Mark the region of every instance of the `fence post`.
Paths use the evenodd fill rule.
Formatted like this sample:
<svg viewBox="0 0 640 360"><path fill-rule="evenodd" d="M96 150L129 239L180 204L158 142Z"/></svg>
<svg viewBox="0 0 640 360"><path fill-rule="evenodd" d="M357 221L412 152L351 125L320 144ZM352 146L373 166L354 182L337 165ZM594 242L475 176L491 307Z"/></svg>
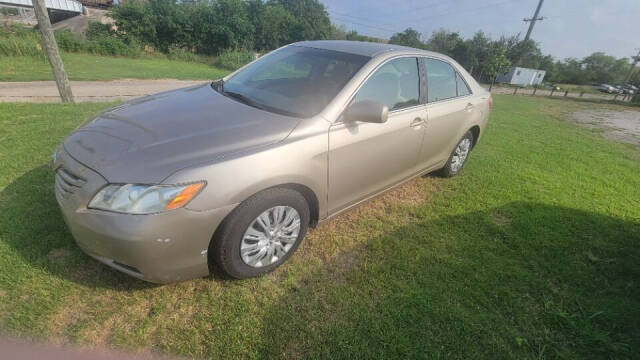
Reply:
<svg viewBox="0 0 640 360"><path fill-rule="evenodd" d="M614 96L614 99L612 100L616 101L619 94L616 93Z"/></svg>
<svg viewBox="0 0 640 360"><path fill-rule="evenodd" d="M567 90L565 90L564 97L567 97L569 91Z"/></svg>
<svg viewBox="0 0 640 360"><path fill-rule="evenodd" d="M519 87L515 87L514 90L513 94L511 95L516 95L518 88Z"/></svg>
<svg viewBox="0 0 640 360"><path fill-rule="evenodd" d="M535 84L534 89L532 95L532 96L536 96L535 95L537 91L538 86L536 85Z"/></svg>
<svg viewBox="0 0 640 360"><path fill-rule="evenodd" d="M579 96L582 97L583 97L583 96L585 92L583 91L581 91Z"/></svg>
<svg viewBox="0 0 640 360"><path fill-rule="evenodd" d="M555 90L555 88L554 86L551 90L550 95L548 96L552 97Z"/></svg>

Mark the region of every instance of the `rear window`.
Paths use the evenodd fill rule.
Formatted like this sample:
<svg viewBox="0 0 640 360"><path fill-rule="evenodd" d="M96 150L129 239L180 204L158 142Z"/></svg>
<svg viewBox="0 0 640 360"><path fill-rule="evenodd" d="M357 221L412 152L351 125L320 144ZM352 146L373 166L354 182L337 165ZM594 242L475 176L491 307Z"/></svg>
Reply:
<svg viewBox="0 0 640 360"><path fill-rule="evenodd" d="M470 94L470 90L467 84L464 80L459 73L456 73L457 87L457 95L460 96L465 96Z"/></svg>
<svg viewBox="0 0 640 360"><path fill-rule="evenodd" d="M428 102L433 102L453 98L457 96L457 85L456 72L448 63L435 59L427 58L425 64L426 64L427 84L427 92Z"/></svg>

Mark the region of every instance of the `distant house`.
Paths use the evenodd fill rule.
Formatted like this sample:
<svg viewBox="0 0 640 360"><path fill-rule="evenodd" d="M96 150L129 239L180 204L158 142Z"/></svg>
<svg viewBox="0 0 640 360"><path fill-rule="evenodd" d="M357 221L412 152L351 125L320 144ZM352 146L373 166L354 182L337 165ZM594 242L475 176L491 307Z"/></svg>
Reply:
<svg viewBox="0 0 640 360"><path fill-rule="evenodd" d="M508 73L499 75L496 80L497 82L523 86L536 85L540 84L543 80L546 73L544 70L540 70L527 68L517 67L512 67Z"/></svg>

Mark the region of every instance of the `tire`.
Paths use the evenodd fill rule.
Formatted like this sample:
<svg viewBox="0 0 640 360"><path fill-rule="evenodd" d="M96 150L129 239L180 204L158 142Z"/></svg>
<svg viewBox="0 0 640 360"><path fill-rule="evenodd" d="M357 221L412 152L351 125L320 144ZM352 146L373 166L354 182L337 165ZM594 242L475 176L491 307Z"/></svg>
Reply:
<svg viewBox="0 0 640 360"><path fill-rule="evenodd" d="M285 188L271 188L263 191L250 197L239 205L228 215L214 235L209 247L210 262L227 275L236 279L240 279L259 276L272 271L286 261L295 252L305 235L310 222L310 211L309 206L303 195L293 190ZM284 246L289 247L283 255L277 257L277 261L270 262L276 257L275 253L271 256L265 255L271 259L263 261L272 263L268 264L257 263L252 266L245 262L241 253L241 246L257 246L257 240L244 240L250 226L254 229L262 229L258 217L276 207L280 209L283 219L290 214L298 213L300 224L296 235L288 235L287 243L277 241L278 237L273 237L274 248L280 243L279 249L284 250ZM270 222L276 217L272 212L273 217L269 217ZM254 241L254 243L247 245L247 241ZM290 208L296 209L294 213Z"/></svg>
<svg viewBox="0 0 640 360"><path fill-rule="evenodd" d="M467 131L460 141L456 145L445 165L438 173L441 177L452 177L460 173L465 165L473 146L474 141L474 137L472 131ZM464 143L468 144L468 149L461 164L457 164L456 157L458 153L460 146Z"/></svg>

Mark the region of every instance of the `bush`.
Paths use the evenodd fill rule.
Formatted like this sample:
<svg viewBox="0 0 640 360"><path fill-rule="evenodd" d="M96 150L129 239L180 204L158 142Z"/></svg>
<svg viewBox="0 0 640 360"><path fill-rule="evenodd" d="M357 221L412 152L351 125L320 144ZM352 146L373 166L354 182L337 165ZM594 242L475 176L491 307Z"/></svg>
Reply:
<svg viewBox="0 0 640 360"><path fill-rule="evenodd" d="M206 57L196 54L183 48L171 47L168 49L167 58L174 60L180 60L190 62L200 62L207 63Z"/></svg>
<svg viewBox="0 0 640 360"><path fill-rule="evenodd" d="M235 70L248 63L253 61L254 57L252 53L248 51L240 50L231 50L222 52L216 61L216 65L219 67L230 70Z"/></svg>
<svg viewBox="0 0 640 360"><path fill-rule="evenodd" d="M0 56L28 56L41 57L45 59L41 44L40 36L36 31L20 26L0 26Z"/></svg>
<svg viewBox="0 0 640 360"><path fill-rule="evenodd" d="M64 30L56 31L55 36L59 49L63 51L70 52L81 52L86 51L85 41L71 32L70 30L66 29Z"/></svg>
<svg viewBox="0 0 640 360"><path fill-rule="evenodd" d="M98 40L106 37L115 36L115 33L111 29L109 25L96 22L89 22L87 28L85 32L86 39L90 41L93 40Z"/></svg>
<svg viewBox="0 0 640 360"><path fill-rule="evenodd" d="M121 39L117 38L115 34L110 30L108 25L95 22L90 22L86 31L87 41L67 30L56 31L55 35L60 49L66 52L82 52L110 56L116 56L137 57L141 54L140 46L136 44L127 44Z"/></svg>
<svg viewBox="0 0 640 360"><path fill-rule="evenodd" d="M117 56L136 57L140 55L140 49L133 45L125 44L122 40L110 36L90 41L87 44L87 52L100 55Z"/></svg>

